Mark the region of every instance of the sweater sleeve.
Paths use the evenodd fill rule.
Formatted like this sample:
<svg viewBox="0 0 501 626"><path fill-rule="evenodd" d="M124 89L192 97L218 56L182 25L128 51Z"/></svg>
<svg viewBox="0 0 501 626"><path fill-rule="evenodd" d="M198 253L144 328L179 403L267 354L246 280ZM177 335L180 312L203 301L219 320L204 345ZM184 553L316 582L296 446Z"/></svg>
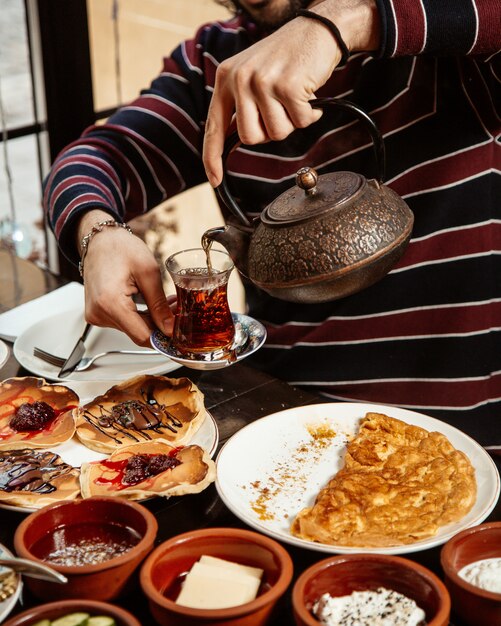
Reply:
<svg viewBox="0 0 501 626"><path fill-rule="evenodd" d="M408 55L458 56L484 54L493 54L501 49L501 4L499 0L377 0L381 20L382 34L379 55L383 57L392 57Z"/></svg>
<svg viewBox="0 0 501 626"><path fill-rule="evenodd" d="M97 208L102 209L118 220L127 221L157 205L162 201L206 180L201 158L203 139L203 126L207 115L208 99L205 80L214 73L203 53L201 41L206 29L202 27L194 39L183 43L164 62L162 72L137 99L120 109L103 124L90 127L57 157L44 184L44 208L50 225L64 254L75 264L78 260L74 232L75 219L86 211Z"/></svg>

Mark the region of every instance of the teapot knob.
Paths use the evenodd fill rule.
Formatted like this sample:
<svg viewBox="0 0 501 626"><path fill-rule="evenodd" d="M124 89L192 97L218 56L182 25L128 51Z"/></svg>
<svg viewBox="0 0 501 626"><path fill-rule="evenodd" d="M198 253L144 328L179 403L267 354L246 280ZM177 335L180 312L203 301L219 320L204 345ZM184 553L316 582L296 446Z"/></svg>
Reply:
<svg viewBox="0 0 501 626"><path fill-rule="evenodd" d="M315 169L306 166L299 169L296 174L296 185L305 191L306 195L314 195L317 191L316 185L318 180L318 175Z"/></svg>

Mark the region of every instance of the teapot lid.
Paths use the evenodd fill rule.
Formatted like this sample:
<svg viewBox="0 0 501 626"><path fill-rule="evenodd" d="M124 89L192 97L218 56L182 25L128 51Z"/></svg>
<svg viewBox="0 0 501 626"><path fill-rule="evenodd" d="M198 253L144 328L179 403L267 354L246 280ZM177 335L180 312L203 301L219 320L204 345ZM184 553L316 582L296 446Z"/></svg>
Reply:
<svg viewBox="0 0 501 626"><path fill-rule="evenodd" d="M303 167L296 174L296 185L284 192L265 208L261 215L261 221L269 225L282 226L288 223L301 222L321 215L352 199L363 190L366 184L366 178L359 174L345 171L336 172L319 176L313 168Z"/></svg>

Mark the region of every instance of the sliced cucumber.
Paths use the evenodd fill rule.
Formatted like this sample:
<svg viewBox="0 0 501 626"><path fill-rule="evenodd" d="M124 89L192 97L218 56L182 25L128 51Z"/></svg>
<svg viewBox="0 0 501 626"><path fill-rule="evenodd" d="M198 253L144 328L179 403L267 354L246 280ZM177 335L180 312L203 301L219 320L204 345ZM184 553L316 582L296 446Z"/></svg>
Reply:
<svg viewBox="0 0 501 626"><path fill-rule="evenodd" d="M89 619L86 626L116 626L116 623L114 619L108 616L94 616Z"/></svg>
<svg viewBox="0 0 501 626"><path fill-rule="evenodd" d="M72 613L52 621L52 626L87 626L89 618L90 617L88 613L78 612L80 613Z"/></svg>
<svg viewBox="0 0 501 626"><path fill-rule="evenodd" d="M51 626L51 624L50 620L46 619L39 621L32 625L35 626Z"/></svg>

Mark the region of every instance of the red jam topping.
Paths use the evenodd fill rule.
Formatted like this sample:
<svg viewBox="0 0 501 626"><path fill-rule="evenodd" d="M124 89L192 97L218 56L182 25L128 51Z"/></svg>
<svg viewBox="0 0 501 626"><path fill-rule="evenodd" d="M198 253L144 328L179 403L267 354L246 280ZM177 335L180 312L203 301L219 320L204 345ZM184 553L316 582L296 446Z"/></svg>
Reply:
<svg viewBox="0 0 501 626"><path fill-rule="evenodd" d="M99 478L96 482L99 484L107 484L112 483L118 485L122 484L122 488L137 484L147 479L178 466L181 462L172 454L140 454L121 461L115 461L105 460L100 463L106 468L117 472L117 476L112 479Z"/></svg>
<svg viewBox="0 0 501 626"><path fill-rule="evenodd" d="M48 424L54 420L57 415L55 410L45 402L41 401L36 401L32 403L24 403L17 407L14 415L9 424L12 429L18 432L33 431L43 430Z"/></svg>

